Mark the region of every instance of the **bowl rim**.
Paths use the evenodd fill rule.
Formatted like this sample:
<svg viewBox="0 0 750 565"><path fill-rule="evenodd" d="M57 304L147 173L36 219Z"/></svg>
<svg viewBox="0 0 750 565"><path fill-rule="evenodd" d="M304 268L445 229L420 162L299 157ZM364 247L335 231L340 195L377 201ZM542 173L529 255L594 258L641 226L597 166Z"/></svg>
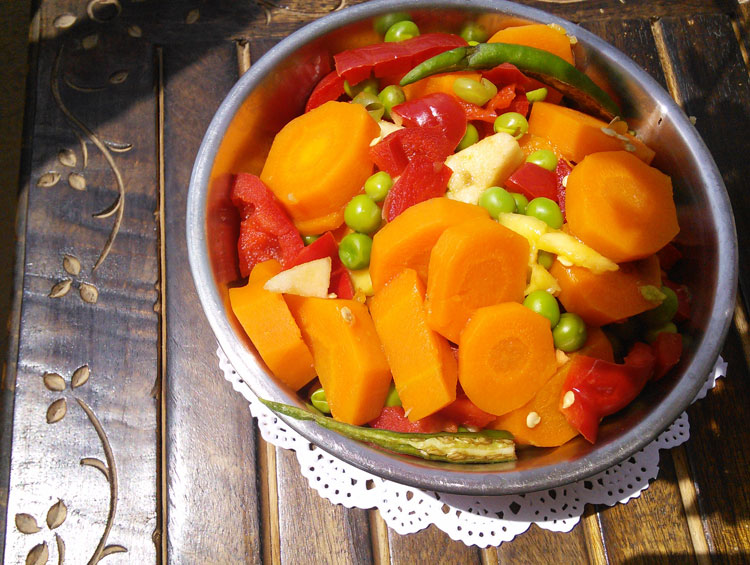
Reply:
<svg viewBox="0 0 750 565"><path fill-rule="evenodd" d="M461 472L449 473L446 468L423 465L412 459L385 453L312 424L279 417L309 441L335 456L372 474L410 486L434 491L478 495L515 494L549 489L581 480L617 464L650 443L682 413L696 396L715 364L731 322L737 288L738 256L736 232L729 197L712 156L690 121L658 82L617 49L578 25L538 9L501 0L373 0L325 16L304 26L274 46L241 77L225 98L211 121L198 151L190 181L186 214L186 230L188 257L194 283L205 314L222 350L254 394L289 404L288 391L267 376L235 332L225 313L225 305L217 290L206 247L206 206L209 180L213 163L226 130L248 94L280 63L304 45L340 27L390 11L433 8L502 13L534 21L559 24L598 53L604 62L636 80L649 91L666 116L673 120L691 153L702 162L699 179L716 219L716 238L718 246L717 287L707 327L681 381L660 402L660 409L647 414L640 422L616 438L574 461L564 461L523 470L509 470L497 473L483 472L481 466L460 467Z"/></svg>

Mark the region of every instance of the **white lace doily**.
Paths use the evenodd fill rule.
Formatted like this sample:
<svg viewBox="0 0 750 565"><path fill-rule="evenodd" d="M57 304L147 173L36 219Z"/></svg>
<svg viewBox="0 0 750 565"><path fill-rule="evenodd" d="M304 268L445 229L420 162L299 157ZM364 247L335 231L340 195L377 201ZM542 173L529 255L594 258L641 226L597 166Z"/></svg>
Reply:
<svg viewBox="0 0 750 565"><path fill-rule="evenodd" d="M249 402L252 415L256 417L263 439L279 447L294 450L302 472L312 488L331 502L364 509L376 507L390 528L401 534L415 533L433 523L455 540L480 547L496 546L511 540L528 529L532 523L551 531L568 532L578 523L586 504L606 504L611 506L638 497L658 474L659 450L678 446L689 438L688 414L682 413L673 424L654 441L625 461L586 480L544 491L519 495L495 496L468 496L425 491L380 478L350 465L317 448L289 427L260 402L219 348L217 352L220 367L226 378ZM714 385L717 378L725 375L727 365L720 357L715 368L695 400L703 398Z"/></svg>

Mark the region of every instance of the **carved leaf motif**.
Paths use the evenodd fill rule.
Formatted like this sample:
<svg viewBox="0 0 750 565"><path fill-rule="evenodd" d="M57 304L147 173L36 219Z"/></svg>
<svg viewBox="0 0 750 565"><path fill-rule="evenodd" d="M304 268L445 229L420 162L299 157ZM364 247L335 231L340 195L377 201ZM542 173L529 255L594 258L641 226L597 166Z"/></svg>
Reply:
<svg viewBox="0 0 750 565"><path fill-rule="evenodd" d="M49 528L51 530L55 529L64 523L67 516L67 508L63 501L59 499L58 502L51 506L47 514L46 521Z"/></svg>
<svg viewBox="0 0 750 565"><path fill-rule="evenodd" d="M68 182L70 186L76 190L82 191L86 189L86 181L84 176L78 173L71 173L68 177Z"/></svg>
<svg viewBox="0 0 750 565"><path fill-rule="evenodd" d="M61 149L58 154L58 159L61 164L67 167L75 167L77 162L77 158L75 152L70 149Z"/></svg>
<svg viewBox="0 0 750 565"><path fill-rule="evenodd" d="M105 463L98 459L94 458L85 458L80 461L81 465L94 467L103 473L108 482L110 479L109 470Z"/></svg>
<svg viewBox="0 0 750 565"><path fill-rule="evenodd" d="M47 372L43 377L43 381L46 388L51 391L60 392L65 389L65 381L62 376L56 373Z"/></svg>
<svg viewBox="0 0 750 565"><path fill-rule="evenodd" d="M132 37L136 38L140 38L142 36L142 32L141 28L137 25L133 25L128 28L128 34Z"/></svg>
<svg viewBox="0 0 750 565"><path fill-rule="evenodd" d="M17 528L21 533L26 534L33 534L39 532L40 528L37 523L35 518L31 515L26 513L20 513L15 515L15 524Z"/></svg>
<svg viewBox="0 0 750 565"><path fill-rule="evenodd" d="M129 74L126 70L121 70L115 72L110 75L109 80L110 84L120 84L124 82L127 78Z"/></svg>
<svg viewBox="0 0 750 565"><path fill-rule="evenodd" d="M200 15L200 13L198 9L194 9L187 13L186 20L185 20L187 24L194 24L199 19Z"/></svg>
<svg viewBox="0 0 750 565"><path fill-rule="evenodd" d="M95 286L88 283L81 283L79 290L80 295L83 300L88 303L94 304L98 301L98 297L99 293Z"/></svg>
<svg viewBox="0 0 750 565"><path fill-rule="evenodd" d="M131 150L134 146L130 143L125 143L110 141L106 140L108 141L104 141L105 144L111 151L119 153L123 153Z"/></svg>
<svg viewBox="0 0 750 565"><path fill-rule="evenodd" d="M48 407L46 417L47 423L50 424L55 423L63 419L67 411L67 404L66 399L62 398L55 401Z"/></svg>
<svg viewBox="0 0 750 565"><path fill-rule="evenodd" d="M101 556L104 557L111 554L118 553L123 553L129 551L123 546L114 544L106 547L103 549Z"/></svg>
<svg viewBox="0 0 750 565"><path fill-rule="evenodd" d="M83 38L81 42L82 47L87 50L95 47L98 43L98 34L93 34Z"/></svg>
<svg viewBox="0 0 750 565"><path fill-rule="evenodd" d="M37 187L47 188L51 187L58 183L61 177L60 173L53 171L42 174L37 182Z"/></svg>
<svg viewBox="0 0 750 565"><path fill-rule="evenodd" d="M87 364L78 368L73 374L71 380L71 387L75 389L83 385L88 381L90 374L90 370Z"/></svg>
<svg viewBox="0 0 750 565"><path fill-rule="evenodd" d="M76 21L76 17L71 14L67 13L56 17L53 23L54 27L61 29L65 29L71 27Z"/></svg>
<svg viewBox="0 0 750 565"><path fill-rule="evenodd" d="M26 558L25 565L43 565L47 563L49 557L49 553L46 542L33 547L29 552Z"/></svg>
<svg viewBox="0 0 750 565"><path fill-rule="evenodd" d="M70 289L72 284L72 280L67 278L61 281L60 281L53 286L48 296L48 297L53 298L59 298L64 296L68 293Z"/></svg>
<svg viewBox="0 0 750 565"><path fill-rule="evenodd" d="M81 269L81 265L79 260L75 257L70 255L63 255L63 266L66 272L67 272L71 275L76 276L80 273Z"/></svg>

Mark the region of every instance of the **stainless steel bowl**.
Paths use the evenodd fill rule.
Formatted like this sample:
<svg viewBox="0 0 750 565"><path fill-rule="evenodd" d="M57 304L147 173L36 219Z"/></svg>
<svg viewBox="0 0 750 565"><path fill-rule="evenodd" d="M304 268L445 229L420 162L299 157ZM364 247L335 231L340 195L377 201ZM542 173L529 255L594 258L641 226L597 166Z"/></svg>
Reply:
<svg viewBox="0 0 750 565"><path fill-rule="evenodd" d="M480 465L439 464L391 454L348 439L308 423L288 421L289 425L315 444L355 466L400 483L443 492L484 495L520 493L547 489L584 478L618 463L654 439L690 404L714 365L728 329L735 302L738 257L734 221L728 197L712 157L689 120L660 85L623 54L580 27L541 11L499 0L378 0L333 13L308 25L275 46L240 79L219 108L203 140L192 172L187 211L187 240L191 269L202 305L218 341L240 375L257 396L300 406L298 396L273 380L227 306L227 284L237 275L223 253L237 223L227 202L228 174L245 171L258 173L273 135L303 108L305 95L319 77L321 60L371 33L373 16L405 9L422 21L457 28L463 20L480 18L499 27L504 20L556 23L578 38L576 57L580 69L608 83L621 100L626 118L658 155L653 164L672 176L681 228L678 240L687 251L681 274L693 293L693 311L689 327L691 344L671 376L648 388L635 403L603 424L598 442L592 446L579 437L558 449L519 449L519 460L512 464Z"/></svg>

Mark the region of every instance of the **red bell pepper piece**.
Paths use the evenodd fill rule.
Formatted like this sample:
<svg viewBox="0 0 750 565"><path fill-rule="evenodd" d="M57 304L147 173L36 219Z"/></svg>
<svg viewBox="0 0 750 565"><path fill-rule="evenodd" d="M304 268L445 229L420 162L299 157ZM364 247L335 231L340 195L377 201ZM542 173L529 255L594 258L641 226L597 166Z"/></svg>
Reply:
<svg viewBox="0 0 750 565"><path fill-rule="evenodd" d="M449 146L456 147L465 134L467 120L463 109L455 97L442 92L437 92L397 105L392 109L392 113L400 117L404 126L409 127L422 127L437 128L446 139Z"/></svg>
<svg viewBox="0 0 750 565"><path fill-rule="evenodd" d="M441 132L439 128L415 127L408 127L392 133L384 138L381 142L370 148L369 153L370 157L380 170L384 170L394 177L401 174L411 160L417 157L422 157L432 162L442 162L454 151L455 147Z"/></svg>
<svg viewBox="0 0 750 565"><path fill-rule="evenodd" d="M663 270L668 272L683 256L677 247L673 243L669 243L656 253L659 259L660 266Z"/></svg>
<svg viewBox="0 0 750 565"><path fill-rule="evenodd" d="M406 433L435 433L443 431L455 431L455 426L450 430L451 426L446 424L444 420L436 414L431 415L412 423L406 416L403 407L399 406L387 406L382 409L381 414L374 420L368 424L374 428Z"/></svg>
<svg viewBox="0 0 750 565"><path fill-rule="evenodd" d="M334 62L337 73L351 84L356 84L369 77L372 72L375 77L389 77L396 76L401 77L418 64L440 53L459 47L467 45L466 41L456 35L441 33L430 33L421 35L404 41L373 44L345 51L334 55Z"/></svg>
<svg viewBox="0 0 750 565"><path fill-rule="evenodd" d="M206 228L209 235L207 242L211 262L217 282L221 284L235 281L240 278L237 243L240 231L240 217L237 209L232 202L231 197L232 188L234 183L234 176L227 173L218 176L212 180L211 188L208 192L206 220Z"/></svg>
<svg viewBox="0 0 750 565"><path fill-rule="evenodd" d="M683 349L682 336L678 333L673 333L663 332L658 334L652 346L655 358L655 368L653 380L657 380L664 376L667 372L679 362Z"/></svg>
<svg viewBox="0 0 750 565"><path fill-rule="evenodd" d="M558 197L557 184L555 173L536 164L528 162L524 162L505 182L505 187L512 192L517 192L522 194L530 200L539 197L545 197L557 202Z"/></svg>
<svg viewBox="0 0 750 565"><path fill-rule="evenodd" d="M287 269L308 262L326 257L331 257L331 272L329 289L329 293L335 293L338 298L347 299L351 299L355 293L347 270L344 266L339 257L338 250L338 245L331 231L324 234L312 243L302 249L299 253L286 267Z"/></svg>
<svg viewBox="0 0 750 565"><path fill-rule="evenodd" d="M432 198L444 196L452 171L441 161L436 161L423 156L417 156L409 162L401 175L391 188L384 202L383 213L387 221L391 221L409 207Z"/></svg>
<svg viewBox="0 0 750 565"><path fill-rule="evenodd" d="M635 399L653 375L656 362L652 348L644 343L636 342L625 360L625 364L617 364L582 355L573 356L569 372L562 389L561 400L561 410L572 427L579 431L589 442L594 443L596 439L600 420L605 416L616 413ZM573 392L572 404L568 403Z"/></svg>
<svg viewBox="0 0 750 565"><path fill-rule="evenodd" d="M480 409L463 394L459 394L454 402L443 408L438 413L441 417L459 426L470 428L481 429L485 428L488 424L496 419L496 416L485 412Z"/></svg>
<svg viewBox="0 0 750 565"><path fill-rule="evenodd" d="M556 180L557 202L565 219L565 194L566 190L564 182L567 182L566 178L572 170L572 168L566 160L559 157L557 166L554 172Z"/></svg>
<svg viewBox="0 0 750 565"><path fill-rule="evenodd" d="M513 100L509 106L507 111L519 113L525 117L528 117L529 107L530 109L530 104L528 100L524 91L517 91Z"/></svg>
<svg viewBox="0 0 750 565"><path fill-rule="evenodd" d="M459 104L463 107L467 120L476 120L493 123L498 116L509 109L516 96L516 86L513 84L501 88L495 96L482 107L475 104L458 99Z"/></svg>
<svg viewBox="0 0 750 565"><path fill-rule="evenodd" d="M499 88L508 85L519 85L525 90L529 90L528 87L532 85L532 80L521 72L516 66L510 63L503 63L493 68L482 71L482 77L487 79Z"/></svg>
<svg viewBox="0 0 750 565"><path fill-rule="evenodd" d="M288 265L305 246L298 231L273 194L257 176L246 173L241 173L236 176L231 194L232 203L237 207L241 219L238 243L240 273L243 277L248 275L256 263L276 258L283 266Z"/></svg>
<svg viewBox="0 0 750 565"><path fill-rule="evenodd" d="M316 85L306 103L305 113L329 101L335 101L345 93L344 84L344 79L339 76L335 71L331 71Z"/></svg>
<svg viewBox="0 0 750 565"><path fill-rule="evenodd" d="M687 286L683 284L677 284L667 278L663 279L663 284L674 291L678 299L678 308L673 320L678 323L686 321L690 319L691 311L691 306L692 296Z"/></svg>

